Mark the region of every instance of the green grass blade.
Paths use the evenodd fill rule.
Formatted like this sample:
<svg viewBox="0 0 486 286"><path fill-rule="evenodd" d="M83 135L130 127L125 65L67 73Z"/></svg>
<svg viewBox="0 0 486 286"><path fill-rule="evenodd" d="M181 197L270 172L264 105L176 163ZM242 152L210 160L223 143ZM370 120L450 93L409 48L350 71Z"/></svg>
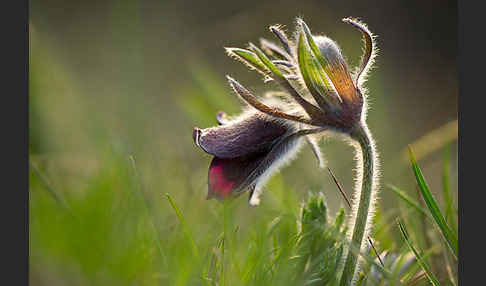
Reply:
<svg viewBox="0 0 486 286"><path fill-rule="evenodd" d="M72 216L74 216L73 212L67 203L63 198L51 185L48 180L37 167L31 160L29 160L30 168L31 169L41 185L43 186L54 199L58 204L60 206L65 210L69 212Z"/></svg>
<svg viewBox="0 0 486 286"><path fill-rule="evenodd" d="M444 151L443 167L442 174L443 193L445 204L446 211L445 212L445 217L446 221L451 227L455 234L457 235L457 227L455 222L454 215L456 213L450 188L450 158L451 156L450 147L447 147Z"/></svg>
<svg viewBox="0 0 486 286"><path fill-rule="evenodd" d="M135 181L136 187L135 185L136 194L134 195L138 195L142 202L143 202L143 206L148 218L149 218L150 225L152 226L155 236L155 240L159 253L162 258L162 259L166 259L166 257L162 249L160 242L160 235L159 231L154 222L154 220L152 214L142 190L142 183L138 173L137 166L135 160L135 158L131 155L130 154L129 159L130 163L133 174Z"/></svg>
<svg viewBox="0 0 486 286"><path fill-rule="evenodd" d="M362 252L358 246L349 241L344 237L339 236L347 247L349 248L349 252L351 252L359 256L365 260L368 264L373 266L382 274L384 278L391 281L393 278L393 276L389 269L388 269L384 267L371 256L366 253Z"/></svg>
<svg viewBox="0 0 486 286"><path fill-rule="evenodd" d="M454 263L451 259L450 254L447 252L442 252L445 262L445 267L447 275L449 278L449 282L450 282L452 286L456 286L458 284L456 280L455 274L453 270L454 269L453 265ZM442 242L442 244L445 244L445 242Z"/></svg>
<svg viewBox="0 0 486 286"><path fill-rule="evenodd" d="M445 221L444 217L437 204L436 201L430 191L428 186L416 161L413 152L409 146L409 152L413 170L420 190L423 198L429 210L429 211L444 237L447 243L451 249L456 259L458 254L458 242L457 237Z"/></svg>
<svg viewBox="0 0 486 286"><path fill-rule="evenodd" d="M440 285L438 280L435 276L431 271L429 266L427 264L423 258L418 252L413 245L404 226L399 219L397 219L397 223L399 227L401 233L407 245L414 254L417 260L417 261L425 272L430 281L434 286L439 285Z"/></svg>
<svg viewBox="0 0 486 286"><path fill-rule="evenodd" d="M395 186L388 184L390 185L387 185L392 191L400 197L403 201L423 215L427 217L428 217L426 210L421 207L418 202L406 194L406 192L400 189Z"/></svg>
<svg viewBox="0 0 486 286"><path fill-rule="evenodd" d="M177 206L175 202L170 195L171 194L166 193L167 198L178 218L182 226L187 239L188 239L191 245L193 252L197 259L199 259L199 253L192 234L187 226L187 224L182 214L182 213Z"/></svg>

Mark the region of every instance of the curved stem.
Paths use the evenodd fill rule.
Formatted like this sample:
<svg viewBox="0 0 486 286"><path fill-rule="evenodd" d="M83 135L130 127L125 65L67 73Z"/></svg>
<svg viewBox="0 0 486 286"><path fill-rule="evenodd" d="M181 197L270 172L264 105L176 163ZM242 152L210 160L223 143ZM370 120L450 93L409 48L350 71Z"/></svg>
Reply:
<svg viewBox="0 0 486 286"><path fill-rule="evenodd" d="M357 151L359 156L358 160L358 178L361 179L361 186L358 187L354 202L353 210L353 216L350 222L354 224L351 241L351 245L347 255L340 283L341 286L346 286L351 285L356 274L359 264L358 253L350 249L355 248L361 251L366 244L365 238L370 227L369 226L373 212L373 204L374 194L376 187L374 180L377 174L377 160L373 141L370 133L366 125L362 123L350 134L352 139L358 143Z"/></svg>

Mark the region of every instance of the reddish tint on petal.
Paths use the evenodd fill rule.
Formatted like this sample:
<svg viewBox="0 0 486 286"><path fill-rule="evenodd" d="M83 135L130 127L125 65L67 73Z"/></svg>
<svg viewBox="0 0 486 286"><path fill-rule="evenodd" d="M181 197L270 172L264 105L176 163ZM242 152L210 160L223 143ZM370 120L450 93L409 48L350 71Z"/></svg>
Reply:
<svg viewBox="0 0 486 286"><path fill-rule="evenodd" d="M208 194L207 199L216 198L221 201L225 199L235 197L243 193L245 188L249 187L252 182L247 182L246 186L242 185L249 176L258 166L262 162L266 155L266 153L262 153L260 154L229 159L214 157L209 167L208 180Z"/></svg>
<svg viewBox="0 0 486 286"><path fill-rule="evenodd" d="M231 179L227 178L224 173L224 165L223 159L218 160L213 160L213 165L212 163L209 172L209 190L208 199L216 193L219 197L223 199L227 197L230 193L233 188L234 190L235 181L231 181Z"/></svg>

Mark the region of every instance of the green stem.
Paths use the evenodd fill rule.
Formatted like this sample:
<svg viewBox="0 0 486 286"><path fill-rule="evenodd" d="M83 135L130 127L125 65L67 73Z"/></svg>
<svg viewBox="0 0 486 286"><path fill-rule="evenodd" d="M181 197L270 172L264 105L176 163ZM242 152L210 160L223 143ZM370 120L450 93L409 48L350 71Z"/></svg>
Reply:
<svg viewBox="0 0 486 286"><path fill-rule="evenodd" d="M359 146L358 152L360 152L362 157L361 165L357 168L361 168L362 178L360 190L357 190L359 197L356 216L354 218L354 227L351 242L352 246L357 249L362 250L363 244L367 242L364 239L366 235L367 225L370 219L372 211L371 207L374 189L373 181L377 171L376 168L376 155L371 135L366 125L363 123L356 127L354 131L350 134L351 138L355 140ZM350 248L347 255L340 283L341 286L347 286L351 284L359 263L358 254Z"/></svg>

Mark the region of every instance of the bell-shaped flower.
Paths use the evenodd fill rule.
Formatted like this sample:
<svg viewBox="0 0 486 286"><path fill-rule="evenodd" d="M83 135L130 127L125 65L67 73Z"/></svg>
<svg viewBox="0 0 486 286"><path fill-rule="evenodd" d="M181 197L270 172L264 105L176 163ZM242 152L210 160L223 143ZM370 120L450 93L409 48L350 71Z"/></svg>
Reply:
<svg viewBox="0 0 486 286"><path fill-rule="evenodd" d="M219 126L204 129L194 128L193 137L195 144L214 157L211 162L208 174L208 199L215 198L222 200L238 196L250 189L250 205L257 205L259 201L259 196L267 179L281 167L295 157L302 144L303 136L312 133L308 130L302 130L296 122L273 117L248 106L240 115L230 119L223 113L218 113L217 118ZM270 107L276 110L284 110L292 114L301 113L298 106L293 106L289 103L275 97L267 97L263 102Z"/></svg>

